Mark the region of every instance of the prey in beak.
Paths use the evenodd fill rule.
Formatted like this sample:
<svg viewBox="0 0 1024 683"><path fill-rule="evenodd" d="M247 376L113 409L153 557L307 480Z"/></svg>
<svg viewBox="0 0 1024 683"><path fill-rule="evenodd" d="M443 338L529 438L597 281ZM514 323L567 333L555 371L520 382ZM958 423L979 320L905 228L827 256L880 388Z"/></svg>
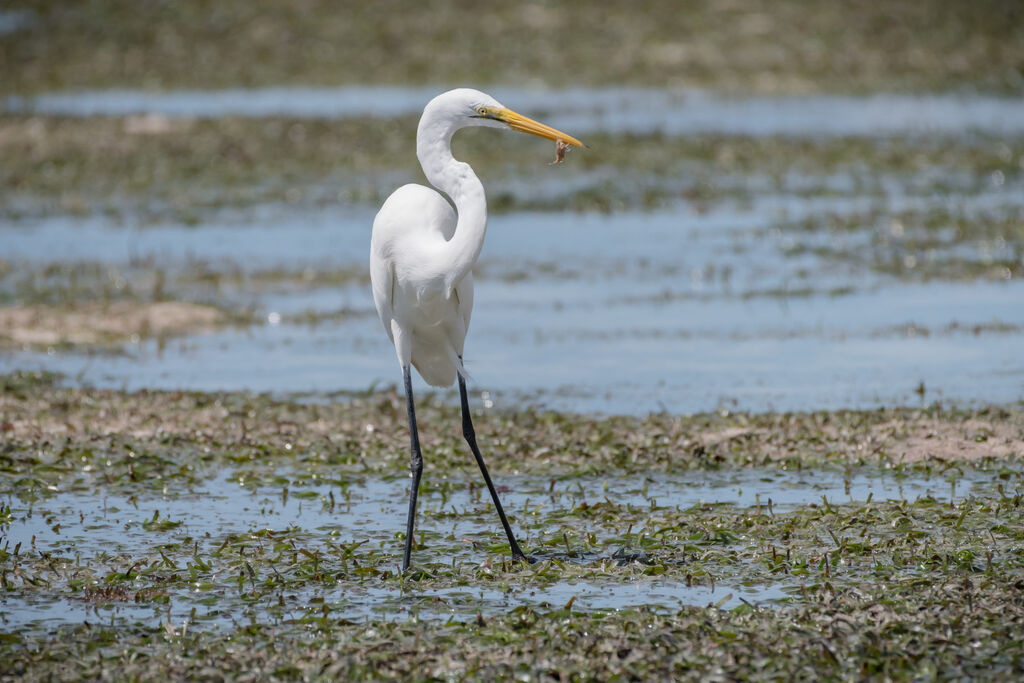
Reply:
<svg viewBox="0 0 1024 683"><path fill-rule="evenodd" d="M506 108L488 107L480 107L477 111L478 118L486 118L506 124L512 130L556 141L556 158L555 163L560 163L564 158L565 152L571 147L578 147L585 148L584 144L576 138L563 132Z"/></svg>

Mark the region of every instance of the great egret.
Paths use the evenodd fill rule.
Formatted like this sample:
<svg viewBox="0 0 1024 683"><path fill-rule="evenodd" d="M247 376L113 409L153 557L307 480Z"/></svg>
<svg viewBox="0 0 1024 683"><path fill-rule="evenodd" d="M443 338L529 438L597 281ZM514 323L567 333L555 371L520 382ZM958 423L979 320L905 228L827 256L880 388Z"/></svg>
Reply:
<svg viewBox="0 0 1024 683"><path fill-rule="evenodd" d="M482 249L487 221L485 193L482 184L468 164L455 160L449 145L456 130L471 126L506 128L557 141L560 157L566 145L583 147L580 140L509 110L487 94L471 89L455 89L435 97L426 105L418 125L416 143L417 156L429 182L451 198L455 210L439 191L417 184L406 184L392 193L375 217L372 229L370 263L373 297L381 321L394 346L403 374L410 434L412 480L402 570L409 567L418 491L423 465L414 409L410 366L415 366L426 383L440 387L450 386L457 377L461 400L463 434L479 466L506 533L514 560L526 559L513 534L478 447L469 410L462 356L473 303L472 269Z"/></svg>

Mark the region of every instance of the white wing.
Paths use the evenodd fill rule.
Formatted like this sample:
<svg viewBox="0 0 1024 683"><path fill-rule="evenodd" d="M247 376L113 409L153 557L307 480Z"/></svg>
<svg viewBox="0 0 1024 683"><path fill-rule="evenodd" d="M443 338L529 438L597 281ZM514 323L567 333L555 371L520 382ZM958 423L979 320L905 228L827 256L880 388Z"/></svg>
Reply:
<svg viewBox="0 0 1024 683"><path fill-rule="evenodd" d="M458 217L451 205L436 191L419 185L407 185L398 189L388 198L375 219L371 241L371 277L374 300L380 319L396 349L400 365L412 363L429 384L448 387L454 381L463 347L473 302L473 286L470 274L456 285L449 299L444 286L444 268L438 268L436 257L454 233Z"/></svg>
<svg viewBox="0 0 1024 683"><path fill-rule="evenodd" d="M370 271L374 302L381 321L390 338L394 342L391 326L395 309L396 265L407 265L403 270L409 270L409 264L399 262L415 260L411 248L425 237L435 236L447 241L454 232L456 220L454 210L442 196L433 189L414 184L409 184L396 189L384 203L375 218L371 238Z"/></svg>
<svg viewBox="0 0 1024 683"><path fill-rule="evenodd" d="M371 247L370 270L372 292L375 305L379 318L385 329L392 343L394 343L393 334L391 328L391 321L393 317L394 269L391 260L378 255L376 250Z"/></svg>

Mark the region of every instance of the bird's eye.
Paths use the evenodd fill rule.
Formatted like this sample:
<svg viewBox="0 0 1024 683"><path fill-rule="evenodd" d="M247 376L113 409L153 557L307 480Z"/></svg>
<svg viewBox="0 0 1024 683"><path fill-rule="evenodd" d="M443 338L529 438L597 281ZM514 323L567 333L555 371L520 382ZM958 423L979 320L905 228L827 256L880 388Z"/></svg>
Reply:
<svg viewBox="0 0 1024 683"><path fill-rule="evenodd" d="M487 116L489 115L488 108L484 106L479 106L481 107L477 107L476 111L478 115L483 116Z"/></svg>

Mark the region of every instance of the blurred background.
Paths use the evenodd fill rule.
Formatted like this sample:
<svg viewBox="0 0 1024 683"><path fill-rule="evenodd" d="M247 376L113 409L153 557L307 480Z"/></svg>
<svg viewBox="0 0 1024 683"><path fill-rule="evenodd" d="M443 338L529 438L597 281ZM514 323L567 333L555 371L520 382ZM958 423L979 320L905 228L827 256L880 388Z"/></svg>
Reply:
<svg viewBox="0 0 1024 683"><path fill-rule="evenodd" d="M562 409L614 413L795 410L933 402L976 403L1020 401L1024 389L1024 4L997 0L816 3L803 1L424 2L10 2L0 14L0 372L47 369L85 386L336 393L396 384L398 364L372 307L367 266L370 228L377 206L402 182L424 182L413 152L417 114L434 94L461 85L483 88L507 106L578 136L590 146L555 167L553 145L528 137L471 129L455 137L456 156L472 164L487 187L491 219L477 274L476 310L465 356L485 407L538 403Z"/></svg>

